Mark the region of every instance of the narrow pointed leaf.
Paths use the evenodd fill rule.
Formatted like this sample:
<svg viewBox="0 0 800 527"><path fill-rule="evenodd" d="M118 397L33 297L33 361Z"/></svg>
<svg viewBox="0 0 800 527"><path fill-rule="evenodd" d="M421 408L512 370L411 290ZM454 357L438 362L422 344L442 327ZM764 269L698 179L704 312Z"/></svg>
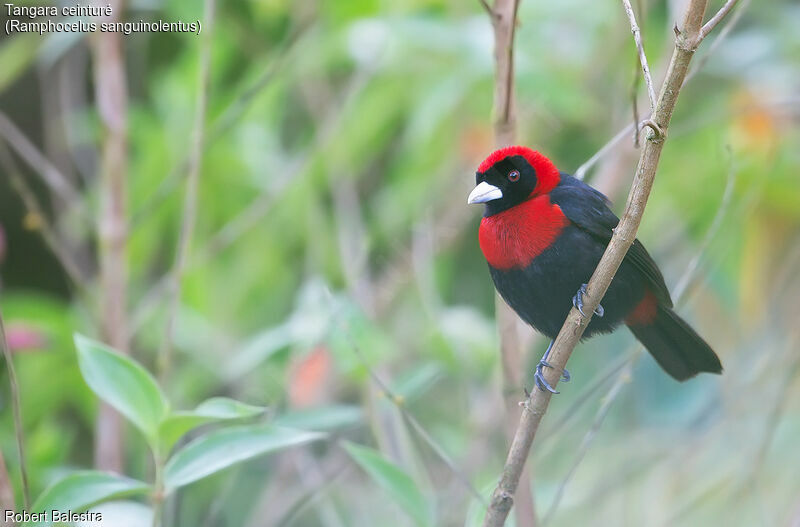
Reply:
<svg viewBox="0 0 800 527"><path fill-rule="evenodd" d="M405 512L420 526L432 526L431 511L429 504L419 489L417 485L408 474L399 467L386 459L376 450L349 442L344 442L343 447L351 457L373 480L389 494L400 507Z"/></svg>
<svg viewBox="0 0 800 527"><path fill-rule="evenodd" d="M176 412L166 418L160 425L159 436L166 450L172 447L179 438L194 428L206 423L230 420L251 418L263 413L267 407L251 405L227 398L221 397L215 397L207 400L200 404L194 411Z"/></svg>
<svg viewBox="0 0 800 527"><path fill-rule="evenodd" d="M253 417L262 413L266 410L266 407L247 404L233 399L222 397L215 397L202 402L194 411L195 414L201 415L216 419L228 419Z"/></svg>
<svg viewBox="0 0 800 527"><path fill-rule="evenodd" d="M196 439L177 451L168 461L165 468L165 485L167 492L201 479L238 463L261 455L322 438L324 434L277 427L270 425L257 425L232 427L212 432Z"/></svg>
<svg viewBox="0 0 800 527"><path fill-rule="evenodd" d="M351 405L332 405L315 408L295 411L277 416L273 422L277 425L306 430L329 431L355 425L363 419L363 413L360 407Z"/></svg>

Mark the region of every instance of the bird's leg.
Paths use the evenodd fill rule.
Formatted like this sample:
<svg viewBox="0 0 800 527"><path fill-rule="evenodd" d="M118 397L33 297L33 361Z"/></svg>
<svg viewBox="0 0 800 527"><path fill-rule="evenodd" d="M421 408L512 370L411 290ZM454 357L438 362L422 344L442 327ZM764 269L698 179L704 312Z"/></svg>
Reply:
<svg viewBox="0 0 800 527"><path fill-rule="evenodd" d="M552 368L552 365L547 362L548 355L551 350L554 343L552 339L536 368L534 376L535 383L538 388L543 391L548 391L555 394L559 394L545 379L542 372L544 367ZM571 377L569 371L563 368L562 373L562 382L569 382Z"/></svg>
<svg viewBox="0 0 800 527"><path fill-rule="evenodd" d="M586 316L583 310L583 297L587 292L587 284L583 283L572 300L573 306L576 307L583 316ZM594 311L594 314L599 317L603 317L604 313L604 308L599 303L597 307Z"/></svg>
<svg viewBox="0 0 800 527"><path fill-rule="evenodd" d="M544 367L553 367L546 361L555 341L552 339L542 358L538 364L535 371L534 378L536 386L543 391L547 390L555 394L559 393L545 380L542 371ZM586 316L583 310L583 297L587 292L587 284L583 283L572 300L573 304L583 316ZM604 313L604 308L599 303L593 314L599 317L603 317ZM569 371L563 368L562 373L562 382L568 382L571 378Z"/></svg>

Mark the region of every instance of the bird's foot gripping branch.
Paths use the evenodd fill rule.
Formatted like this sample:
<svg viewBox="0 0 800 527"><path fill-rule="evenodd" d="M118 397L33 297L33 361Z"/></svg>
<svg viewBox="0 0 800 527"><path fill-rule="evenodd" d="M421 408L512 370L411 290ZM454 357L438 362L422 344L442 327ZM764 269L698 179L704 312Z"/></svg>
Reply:
<svg viewBox="0 0 800 527"><path fill-rule="evenodd" d="M582 309L584 304L583 298L586 294L587 283L582 284L573 298L572 301L573 306L577 308L580 313L585 317L585 314ZM604 309L602 305L598 304L594 311L594 315L600 317L604 317Z"/></svg>
<svg viewBox="0 0 800 527"><path fill-rule="evenodd" d="M534 380L536 387L543 391L549 391L555 394L559 393L544 379L543 368L554 368L547 360L549 354L555 341L551 340L545 352L536 367L534 375ZM571 375L567 369L561 369L561 382L569 382L571 379ZM526 394L529 398L529 394L526 390Z"/></svg>

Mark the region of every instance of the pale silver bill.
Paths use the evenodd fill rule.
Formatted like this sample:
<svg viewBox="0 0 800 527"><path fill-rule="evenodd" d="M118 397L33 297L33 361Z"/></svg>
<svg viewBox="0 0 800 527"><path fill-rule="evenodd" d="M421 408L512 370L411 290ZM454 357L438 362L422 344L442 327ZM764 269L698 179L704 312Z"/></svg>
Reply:
<svg viewBox="0 0 800 527"><path fill-rule="evenodd" d="M484 181L476 186L469 195L467 203L472 204L483 203L502 198L503 194L501 189Z"/></svg>

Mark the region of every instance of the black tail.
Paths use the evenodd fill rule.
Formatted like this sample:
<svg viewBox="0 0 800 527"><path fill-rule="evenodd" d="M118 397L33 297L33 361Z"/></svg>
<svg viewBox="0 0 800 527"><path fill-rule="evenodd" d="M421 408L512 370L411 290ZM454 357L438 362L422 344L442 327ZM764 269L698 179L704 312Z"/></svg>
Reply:
<svg viewBox="0 0 800 527"><path fill-rule="evenodd" d="M663 369L673 377L680 381L686 380L701 372L722 373L722 366L720 360L711 348L690 326L668 307L659 306L654 321L647 325L630 325L629 327L638 340L643 344Z"/></svg>

